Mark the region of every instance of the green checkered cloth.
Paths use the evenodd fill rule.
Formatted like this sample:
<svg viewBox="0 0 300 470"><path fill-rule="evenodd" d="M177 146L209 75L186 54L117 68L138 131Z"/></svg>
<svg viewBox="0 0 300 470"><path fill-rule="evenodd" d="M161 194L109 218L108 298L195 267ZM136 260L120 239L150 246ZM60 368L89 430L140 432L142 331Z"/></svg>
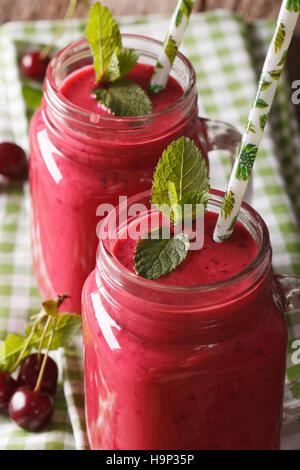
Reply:
<svg viewBox="0 0 300 470"><path fill-rule="evenodd" d="M190 59L196 69L199 93L200 114L227 121L243 130L255 91L258 75L274 25L266 20L250 25L245 25L240 17L227 11L218 10L210 13L193 15L186 33L182 50ZM283 76L255 166L253 205L263 217L269 227L274 255L274 268L278 273L300 274L300 239L299 235L300 209L300 194L297 190L300 182L300 138L287 86ZM9 332L22 333L30 315L39 310L41 301L33 275L30 249L29 220L30 203L28 185L23 188L4 185L0 193L0 340ZM21 430L5 416L0 416L0 449L88 449L84 418L84 404L81 337L77 337L75 346L66 351L60 350L53 355L60 367L60 380L53 419L46 431L34 434ZM0 28L0 141L8 140L15 141L28 151L28 120L31 110L27 109L22 94L22 80L19 73L18 59L22 52L33 45L51 43L58 22L9 23ZM122 31L146 35L162 40L169 21L165 17L120 17ZM211 168L212 187L225 189L230 171L229 156L223 152L214 152ZM286 419L283 426L282 449L300 449L300 414ZM79 20L69 21L55 45L60 48L84 35L85 23ZM295 312L287 316L290 340L300 338L300 312ZM300 383L295 383L286 394L285 402L291 408L300 406ZM300 374L300 366L293 366L289 354L287 381Z"/></svg>

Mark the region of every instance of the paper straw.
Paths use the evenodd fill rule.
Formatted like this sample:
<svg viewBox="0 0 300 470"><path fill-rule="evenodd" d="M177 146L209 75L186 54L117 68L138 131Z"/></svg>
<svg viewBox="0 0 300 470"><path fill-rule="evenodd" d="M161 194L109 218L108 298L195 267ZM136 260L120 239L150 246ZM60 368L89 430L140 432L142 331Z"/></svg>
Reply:
<svg viewBox="0 0 300 470"><path fill-rule="evenodd" d="M164 89L168 80L168 76L178 51L178 48L181 42L191 14L195 1L193 0L179 0L173 14L167 34L164 42L163 49L157 61L152 78L151 79L149 87L151 92L158 93Z"/></svg>
<svg viewBox="0 0 300 470"><path fill-rule="evenodd" d="M235 161L214 233L213 238L215 242L222 242L230 237L234 229L240 207L246 191L249 179L262 137L278 84L281 73L283 69L286 56L297 21L300 10L300 0L283 0L278 19L276 29L269 48L258 85L254 101L249 113L247 125L243 134L238 156Z"/></svg>

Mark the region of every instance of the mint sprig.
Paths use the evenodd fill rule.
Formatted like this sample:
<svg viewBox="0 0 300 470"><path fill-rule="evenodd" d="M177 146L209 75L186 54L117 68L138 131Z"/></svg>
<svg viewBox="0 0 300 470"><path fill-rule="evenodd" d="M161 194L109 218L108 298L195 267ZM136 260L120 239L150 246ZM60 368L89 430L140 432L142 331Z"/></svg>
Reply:
<svg viewBox="0 0 300 470"><path fill-rule="evenodd" d="M202 214L206 212L210 189L208 172L204 158L194 142L184 136L170 144L163 154L157 165L154 175L151 202L158 207L159 211L173 223L177 224L187 217L192 221L197 217L199 204L203 209ZM134 267L137 274L145 278L153 280L169 273L182 263L186 257L190 246L188 234L182 231L167 239L163 230L160 226L158 229L139 240L135 249L134 262Z"/></svg>
<svg viewBox="0 0 300 470"><path fill-rule="evenodd" d="M209 194L205 188L204 190L200 189L191 191L184 194L180 200L178 200L178 196L174 182L169 182L169 191L170 197L172 201L171 212L171 217L175 224L180 222L185 219L189 218L193 221L197 215L197 209L199 205L203 205L205 212L209 198Z"/></svg>
<svg viewBox="0 0 300 470"><path fill-rule="evenodd" d="M182 232L171 238L167 239L163 238L162 231L160 230L159 237L151 238L151 234L149 234L149 238L143 238L139 240L135 250L134 265L136 273L145 278L153 280L172 271L183 262L187 255L189 247L189 243L188 236L183 232Z"/></svg>
<svg viewBox="0 0 300 470"><path fill-rule="evenodd" d="M134 68L137 63L139 55L138 52L133 49L127 48L116 48L112 56L107 69L105 73L105 77L104 78L106 81L113 82L121 78L130 72Z"/></svg>
<svg viewBox="0 0 300 470"><path fill-rule="evenodd" d="M128 79L121 79L126 75L134 68L137 63L139 55L138 52L132 49L123 47L120 31L117 23L108 8L98 2L91 8L86 33L87 39L93 56L96 79L99 85L106 81L107 86L100 86L92 91L98 102L106 106L111 112L117 116L138 116L148 114L152 112L152 104L146 92L137 84ZM134 103L133 96L136 95L136 103Z"/></svg>
<svg viewBox="0 0 300 470"><path fill-rule="evenodd" d="M108 67L113 54L116 48L121 49L122 45L121 36L119 28L111 13L108 8L98 2L90 9L90 13L87 25L86 34L94 59L94 67L96 75L96 81L99 82L103 78Z"/></svg>
<svg viewBox="0 0 300 470"><path fill-rule="evenodd" d="M193 141L185 137L182 137L171 143L163 153L161 158L158 163L154 174L154 178L152 188L152 204L157 206L164 215L169 216L164 209L179 204L183 209L185 204L191 204L195 207L198 204L207 204L209 188L209 184L208 169L200 151ZM175 211L171 209L170 216L170 220L174 222L178 222Z"/></svg>
<svg viewBox="0 0 300 470"><path fill-rule="evenodd" d="M114 82L107 88L98 88L93 91L98 101L102 103L106 107L113 111L116 116L140 116L151 113L152 107L150 99L142 88L130 80L123 78L125 79L120 79Z"/></svg>

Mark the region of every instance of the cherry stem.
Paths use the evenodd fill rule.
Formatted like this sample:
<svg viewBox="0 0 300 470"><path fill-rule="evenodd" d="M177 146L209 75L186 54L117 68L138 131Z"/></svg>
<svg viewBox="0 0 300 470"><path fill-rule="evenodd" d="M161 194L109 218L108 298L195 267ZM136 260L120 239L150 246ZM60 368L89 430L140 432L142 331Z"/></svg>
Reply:
<svg viewBox="0 0 300 470"><path fill-rule="evenodd" d="M30 332L20 353L16 362L10 372L13 373L17 368L24 357L25 353L35 332L37 326L40 320L39 315L38 314ZM38 352L38 359L39 361L44 340L52 317L48 317L43 332L39 345ZM59 294L57 298L57 308L59 308L67 298L70 298L70 296L66 294ZM55 318L54 330L53 330L50 338L52 343L52 341L56 325L56 320ZM49 342L51 348L51 344L49 340ZM48 347L49 349L49 344ZM47 354L48 356L48 351Z"/></svg>
<svg viewBox="0 0 300 470"><path fill-rule="evenodd" d="M41 352L42 348L46 334L47 331L50 323L51 322L51 318L52 317L48 316L41 338L38 349L38 364L40 360Z"/></svg>
<svg viewBox="0 0 300 470"><path fill-rule="evenodd" d="M34 392L38 392L40 389L44 372L46 365L46 364L48 357L49 351L51 347L55 332L56 328L57 319L55 317L53 320L53 326L50 338L48 344L46 353L44 357L36 384L35 389L34 387ZM51 317L50 320L51 322Z"/></svg>
<svg viewBox="0 0 300 470"><path fill-rule="evenodd" d="M60 307L66 299L70 298L71 297L67 294L58 294L57 301L57 308L59 309Z"/></svg>
<svg viewBox="0 0 300 470"><path fill-rule="evenodd" d="M46 334L51 320L51 317L49 316L46 322L42 335L39 345L38 350L38 362L39 364L41 353L41 352ZM70 297L69 295L65 294L59 294L57 298L57 310L63 304L64 300Z"/></svg>
<svg viewBox="0 0 300 470"><path fill-rule="evenodd" d="M51 335L49 339L47 350L43 360L37 381L34 391L37 392L39 391L41 384L48 356L51 346L55 332L57 322L57 318L54 318L54 321L52 330ZM38 361L39 363L42 348L45 338L52 318L53 317L49 316L46 322L41 339L39 344L38 355ZM66 294L59 294L57 298L57 309L60 309L59 308L67 298L70 298L70 296Z"/></svg>
<svg viewBox="0 0 300 470"><path fill-rule="evenodd" d="M38 322L38 320L36 320L26 341L22 349L16 362L11 371L12 372L14 372L15 371L22 360L30 342L35 332Z"/></svg>

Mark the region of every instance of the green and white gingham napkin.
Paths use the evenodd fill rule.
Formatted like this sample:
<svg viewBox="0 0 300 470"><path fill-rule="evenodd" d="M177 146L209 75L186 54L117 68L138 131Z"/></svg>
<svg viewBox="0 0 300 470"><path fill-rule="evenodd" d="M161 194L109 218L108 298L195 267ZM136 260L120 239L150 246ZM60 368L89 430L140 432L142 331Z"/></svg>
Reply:
<svg viewBox="0 0 300 470"><path fill-rule="evenodd" d="M274 25L268 21L261 21L252 25L245 25L238 15L223 10L193 15L186 33L182 50L191 60L196 70L198 83L200 114L226 121L243 130L254 94L258 75ZM253 205L265 219L270 231L274 255L274 268L278 273L300 274L300 195L298 189L300 181L300 136L286 83L283 76L255 166ZM24 188L0 185L0 340L9 332L22 333L29 316L39 310L41 301L32 271L29 230L29 216L30 206L28 184ZM69 351L60 350L54 354L60 368L60 382L53 419L46 431L35 434L26 432L17 427L5 415L0 415L0 449L88 449L84 418L84 406L81 336ZM28 150L28 113L22 95L22 83L19 72L18 59L20 53L32 44L50 43L58 22L47 22L11 23L0 28L0 141L9 140L16 142ZM120 18L122 31L138 33L162 40L168 25L168 19L156 16ZM230 171L229 156L223 152L214 152L212 168L212 186L225 190ZM299 415L285 422L283 428L282 449L300 449L300 410ZM85 24L80 19L68 22L66 29L55 45L59 48L78 39L83 35ZM287 316L290 339L300 339L300 311ZM300 385L296 384L286 395L286 401L292 407L300 406ZM294 367L288 355L288 380L300 373L300 365Z"/></svg>

